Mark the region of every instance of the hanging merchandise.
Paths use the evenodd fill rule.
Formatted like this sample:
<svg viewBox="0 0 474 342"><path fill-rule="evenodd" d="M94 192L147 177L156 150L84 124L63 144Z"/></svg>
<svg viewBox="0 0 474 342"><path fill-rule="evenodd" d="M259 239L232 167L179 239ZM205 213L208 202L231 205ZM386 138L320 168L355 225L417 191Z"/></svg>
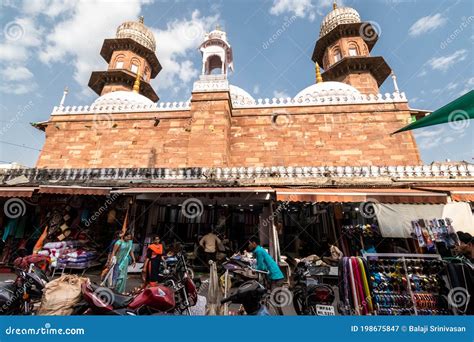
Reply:
<svg viewBox="0 0 474 342"><path fill-rule="evenodd" d="M374 303L371 293L371 285L367 278L368 270L367 263L364 258L356 257L343 257L339 266L339 276L342 277L339 288L341 301L341 310L343 314L349 315L353 314L360 315L371 315L375 314Z"/></svg>
<svg viewBox="0 0 474 342"><path fill-rule="evenodd" d="M420 248L425 248L429 252L436 252L436 243L442 243L448 248L453 248L460 245L459 239L452 225L452 221L448 218L443 219L420 219L411 221L413 231L412 234L416 239Z"/></svg>
<svg viewBox="0 0 474 342"><path fill-rule="evenodd" d="M341 227L342 231L347 237L352 238L356 237L359 238L360 236L373 238L376 237L380 237L380 231L377 224L373 223L374 224L367 224L345 225Z"/></svg>

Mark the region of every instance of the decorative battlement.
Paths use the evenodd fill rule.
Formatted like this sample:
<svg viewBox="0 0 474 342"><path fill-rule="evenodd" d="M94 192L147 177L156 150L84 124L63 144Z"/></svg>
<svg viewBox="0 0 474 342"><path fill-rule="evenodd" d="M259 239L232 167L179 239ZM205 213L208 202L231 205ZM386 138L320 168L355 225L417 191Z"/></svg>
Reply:
<svg viewBox="0 0 474 342"><path fill-rule="evenodd" d="M234 108L252 108L257 107L262 108L267 107L314 106L319 106L353 104L391 103L407 101L405 93L394 92L393 94L387 93L384 95L380 94L374 95L366 95L362 94L345 96L339 95L308 96L300 98L274 98L256 99L253 103L249 103L248 98L242 98L236 97L232 102Z"/></svg>
<svg viewBox="0 0 474 342"><path fill-rule="evenodd" d="M113 113L121 113L138 112L142 113L149 112L174 111L190 110L190 101L185 102L169 102L155 103L150 105L138 104L111 105L97 106L56 106L53 108L52 115L79 114Z"/></svg>
<svg viewBox="0 0 474 342"><path fill-rule="evenodd" d="M8 183L12 180L21 177L31 183L71 181L77 182L92 181L126 181L175 180L214 180L229 181L239 179L288 179L299 180L332 178L349 179L360 178L368 180L382 178L419 180L428 178L437 180L444 179L455 179L473 182L474 173L474 164L458 163L446 165L394 166L382 167L375 166L357 167L350 166L342 167L325 166L311 167L285 167L281 166L269 167L196 168L99 168L77 169L38 169L34 168L26 169L6 170L0 176L1 183Z"/></svg>
<svg viewBox="0 0 474 342"><path fill-rule="evenodd" d="M244 108L288 107L299 106L322 106L333 105L356 104L390 103L405 102L407 101L405 93L395 93L390 93L374 95L363 95L365 94L344 96L338 95L316 96L309 96L302 98L269 98L253 100L243 96L232 96L232 106L237 109ZM151 105L135 104L95 106L56 106L53 108L52 115L82 114L111 113L147 112L177 111L190 110L190 101L184 102L174 102L156 103ZM229 83L225 80L219 80L215 82L203 81L196 81L192 92L207 91L229 90Z"/></svg>

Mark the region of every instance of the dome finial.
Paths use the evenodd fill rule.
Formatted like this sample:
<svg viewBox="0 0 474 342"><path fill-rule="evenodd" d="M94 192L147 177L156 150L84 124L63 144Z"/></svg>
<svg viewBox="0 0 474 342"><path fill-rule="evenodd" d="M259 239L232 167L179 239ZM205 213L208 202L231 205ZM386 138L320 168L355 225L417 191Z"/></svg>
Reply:
<svg viewBox="0 0 474 342"><path fill-rule="evenodd" d="M315 67L316 79L316 83L322 83L323 81L323 79L321 75L320 68L319 64L316 61Z"/></svg>
<svg viewBox="0 0 474 342"><path fill-rule="evenodd" d="M139 16L138 18L138 22L142 24L144 24L144 16Z"/></svg>
<svg viewBox="0 0 474 342"><path fill-rule="evenodd" d="M138 93L139 93L141 77L140 72L137 72L136 78L133 86L133 92Z"/></svg>
<svg viewBox="0 0 474 342"><path fill-rule="evenodd" d="M333 2L333 10L337 9L337 1L335 0Z"/></svg>
<svg viewBox="0 0 474 342"><path fill-rule="evenodd" d="M222 31L222 29L220 25L221 24L216 24L216 30L221 31Z"/></svg>

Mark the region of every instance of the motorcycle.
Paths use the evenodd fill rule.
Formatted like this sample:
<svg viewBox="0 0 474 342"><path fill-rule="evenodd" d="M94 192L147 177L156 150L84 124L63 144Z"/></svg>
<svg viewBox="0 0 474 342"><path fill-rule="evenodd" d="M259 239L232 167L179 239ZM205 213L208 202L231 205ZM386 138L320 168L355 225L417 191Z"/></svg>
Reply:
<svg viewBox="0 0 474 342"><path fill-rule="evenodd" d="M229 302L242 305L247 315L265 316L269 316L270 312L266 306L262 304L263 298L268 292L264 286L255 280L251 280L244 283L231 295L221 300L221 304Z"/></svg>
<svg viewBox="0 0 474 342"><path fill-rule="evenodd" d="M183 275L179 280L175 274L164 280L163 284L139 290L135 295L124 295L107 288L88 282L82 284L81 292L82 290L83 301L77 305L74 310L74 314L111 315L143 315L166 314L181 314L185 313L190 314L189 308L197 303L197 289L193 281L189 276L187 271L186 264L178 274Z"/></svg>
<svg viewBox="0 0 474 342"><path fill-rule="evenodd" d="M33 264L32 264L25 270L17 267L15 270L17 277L14 281L0 283L0 315L29 315L33 314L33 309L35 304L40 302L42 297L44 287L48 283L49 279L44 272Z"/></svg>
<svg viewBox="0 0 474 342"><path fill-rule="evenodd" d="M318 308L321 308L328 312L332 312L335 310L330 308L334 302L335 296L334 290L331 286L324 284L320 284L313 277L312 267L305 262L299 262L294 271L294 285L292 290L293 294L293 303L295 311L299 315L318 315Z"/></svg>

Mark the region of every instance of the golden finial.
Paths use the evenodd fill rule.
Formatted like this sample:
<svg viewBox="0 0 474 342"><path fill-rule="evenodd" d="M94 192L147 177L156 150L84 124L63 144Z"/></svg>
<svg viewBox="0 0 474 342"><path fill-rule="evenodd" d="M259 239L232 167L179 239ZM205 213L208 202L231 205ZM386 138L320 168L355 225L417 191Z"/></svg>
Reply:
<svg viewBox="0 0 474 342"><path fill-rule="evenodd" d="M216 26L216 30L217 30L221 31L221 27L218 23Z"/></svg>
<svg viewBox="0 0 474 342"><path fill-rule="evenodd" d="M142 24L144 24L144 16L139 16L138 18L138 22Z"/></svg>
<svg viewBox="0 0 474 342"><path fill-rule="evenodd" d="M140 72L137 72L136 78L133 86L133 92L138 93L139 93L140 87L140 83L141 77Z"/></svg>
<svg viewBox="0 0 474 342"><path fill-rule="evenodd" d="M316 78L316 83L322 83L323 81L323 79L321 75L319 64L316 62L315 66Z"/></svg>
<svg viewBox="0 0 474 342"><path fill-rule="evenodd" d="M333 9L334 11L337 7L337 1L335 0L333 2Z"/></svg>

